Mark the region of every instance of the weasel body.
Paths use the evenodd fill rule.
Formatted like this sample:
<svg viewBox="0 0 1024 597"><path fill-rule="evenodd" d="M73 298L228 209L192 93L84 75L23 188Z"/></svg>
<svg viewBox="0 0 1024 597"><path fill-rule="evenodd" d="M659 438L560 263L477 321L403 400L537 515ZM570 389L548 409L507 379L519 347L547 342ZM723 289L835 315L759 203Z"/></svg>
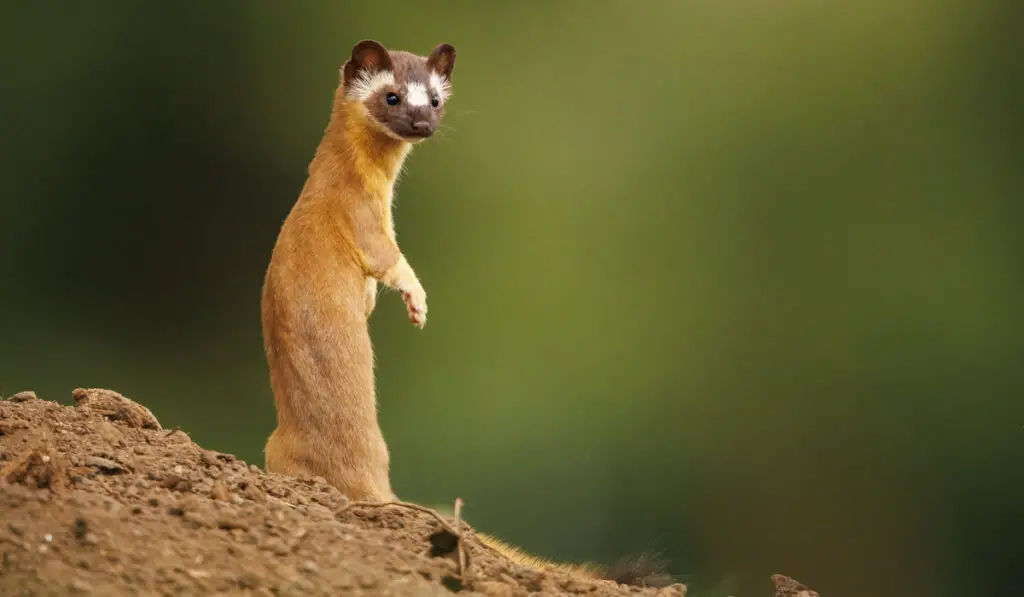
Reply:
<svg viewBox="0 0 1024 597"><path fill-rule="evenodd" d="M277 414L277 426L264 446L268 470L294 475L322 476L354 500L386 501L394 499L389 480L389 454L377 420L373 357L367 320L375 305L378 282L401 292L411 321L422 328L427 316L426 292L397 244L391 210L394 183L412 145L432 135L440 121L449 92L456 51L448 44L439 45L427 59L405 52L389 52L375 40L357 43L342 70L342 82L335 96L331 118L309 170L309 176L299 198L282 225L265 278L262 299L263 335Z"/></svg>
<svg viewBox="0 0 1024 597"><path fill-rule="evenodd" d="M265 276L262 297L263 339L278 420L265 445L266 470L293 476L321 476L354 501L398 501L389 482L389 452L377 420L373 354L367 319L375 307L378 283L401 292L410 320L420 328L427 322L426 292L397 244L391 206L396 178L412 146L431 136L438 127L451 91L451 78L456 56L454 46L440 43L426 58L402 51L389 51L377 41L365 40L356 44L341 70L341 82L334 97L330 120L308 171L308 180L283 224ZM588 565L558 564L529 555L490 536L482 535L481 540L512 560L525 566L556 568L587 579L605 578L629 584L660 584L651 573L635 581L613 576L611 570Z"/></svg>

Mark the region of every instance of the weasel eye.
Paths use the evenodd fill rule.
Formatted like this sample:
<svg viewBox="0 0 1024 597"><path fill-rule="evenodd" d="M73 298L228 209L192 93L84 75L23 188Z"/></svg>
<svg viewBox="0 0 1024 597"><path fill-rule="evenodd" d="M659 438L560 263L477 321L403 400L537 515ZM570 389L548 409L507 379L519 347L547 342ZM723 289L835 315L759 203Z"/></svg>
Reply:
<svg viewBox="0 0 1024 597"><path fill-rule="evenodd" d="M388 93L386 97L386 101L388 105L394 106L399 103L399 96L394 93Z"/></svg>
<svg viewBox="0 0 1024 597"><path fill-rule="evenodd" d="M438 96L434 95L431 99L431 105L435 108L439 106L440 101Z"/></svg>

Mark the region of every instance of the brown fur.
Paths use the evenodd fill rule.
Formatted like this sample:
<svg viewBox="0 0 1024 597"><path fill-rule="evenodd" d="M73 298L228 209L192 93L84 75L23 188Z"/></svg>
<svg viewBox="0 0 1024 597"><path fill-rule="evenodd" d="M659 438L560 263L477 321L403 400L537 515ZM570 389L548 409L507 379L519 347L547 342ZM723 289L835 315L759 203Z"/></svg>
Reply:
<svg viewBox="0 0 1024 597"><path fill-rule="evenodd" d="M262 301L264 343L277 413L277 425L265 447L267 470L292 475L322 476L355 500L389 500L395 497L390 487L388 450L377 421L373 355L366 318L374 308L377 281L401 291L415 323L422 324L426 312L425 293L396 243L390 204L394 183L411 143L381 133L363 103L346 99L344 80L335 96L330 122L309 168L309 176L299 198L282 225L265 278ZM351 72L351 61L345 65L345 72Z"/></svg>
<svg viewBox="0 0 1024 597"><path fill-rule="evenodd" d="M403 81L426 81L432 70L450 80L456 50L448 44L438 45L427 59L399 50L389 52L375 41L357 43L342 69L342 81L335 95L330 121L309 169L306 184L282 226L265 277L262 298L263 337L278 421L265 446L266 470L293 476L321 476L353 500L379 502L397 500L389 481L389 452L377 420L373 354L367 320L374 308L378 281L401 292L413 324L424 325L427 311L425 291L396 243L391 207L394 183L409 150L423 135L409 135L412 119L430 119L432 131L443 116L443 105L412 108L388 105L384 98L388 92L400 92ZM490 536L481 537L487 544L517 562L532 567L554 567L584 578L605 578L604 570L590 565L556 564L531 556ZM348 97L345 90L362 72L393 71L397 84L358 101Z"/></svg>
<svg viewBox="0 0 1024 597"><path fill-rule="evenodd" d="M626 585L653 587L664 587L676 582L675 577L667 572L667 562L654 552L645 552L635 556L622 558L610 566L603 566L592 563L567 563L557 562L531 555L492 536L476 532L477 537L486 545L518 564L533 568L544 568L557 570L582 579L607 580Z"/></svg>

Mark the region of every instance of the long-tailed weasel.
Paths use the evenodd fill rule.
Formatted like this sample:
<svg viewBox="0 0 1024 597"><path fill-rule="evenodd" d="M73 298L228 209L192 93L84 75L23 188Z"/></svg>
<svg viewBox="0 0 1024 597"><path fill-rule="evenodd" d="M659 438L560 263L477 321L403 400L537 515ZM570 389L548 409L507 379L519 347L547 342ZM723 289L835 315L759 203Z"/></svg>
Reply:
<svg viewBox="0 0 1024 597"><path fill-rule="evenodd" d="M431 136L438 127L449 99L456 54L454 46L440 43L426 58L405 51L389 51L377 41L365 40L356 44L343 66L328 125L308 171L308 180L280 230L265 277L262 299L263 337L278 421L265 446L266 470L285 474L323 477L354 501L397 501L389 480L389 452L377 420L373 354L367 319L375 306L378 282L401 293L413 324L424 326L427 314L426 291L397 245L392 216L392 198L396 178L411 147ZM487 535L481 539L515 561L530 566L553 566L587 578L611 577L616 572L585 565L561 565L534 558ZM634 582L652 584L650 575Z"/></svg>

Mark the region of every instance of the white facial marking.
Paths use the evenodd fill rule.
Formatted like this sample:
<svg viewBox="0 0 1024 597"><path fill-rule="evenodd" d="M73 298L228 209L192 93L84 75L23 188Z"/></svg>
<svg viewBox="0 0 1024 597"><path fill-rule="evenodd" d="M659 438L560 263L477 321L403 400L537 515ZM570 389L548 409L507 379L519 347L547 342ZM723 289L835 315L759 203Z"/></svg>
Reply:
<svg viewBox="0 0 1024 597"><path fill-rule="evenodd" d="M426 87L424 84L417 82L409 82L407 85L407 101L410 106L425 106L430 102Z"/></svg>
<svg viewBox="0 0 1024 597"><path fill-rule="evenodd" d="M394 74L389 71L375 71L371 72L363 71L351 83L345 94L349 97L363 102L383 87L389 86L395 84Z"/></svg>
<svg viewBox="0 0 1024 597"><path fill-rule="evenodd" d="M441 101L443 102L450 96L451 88L450 82L439 74L435 72L430 74L430 85L435 93L437 93Z"/></svg>

